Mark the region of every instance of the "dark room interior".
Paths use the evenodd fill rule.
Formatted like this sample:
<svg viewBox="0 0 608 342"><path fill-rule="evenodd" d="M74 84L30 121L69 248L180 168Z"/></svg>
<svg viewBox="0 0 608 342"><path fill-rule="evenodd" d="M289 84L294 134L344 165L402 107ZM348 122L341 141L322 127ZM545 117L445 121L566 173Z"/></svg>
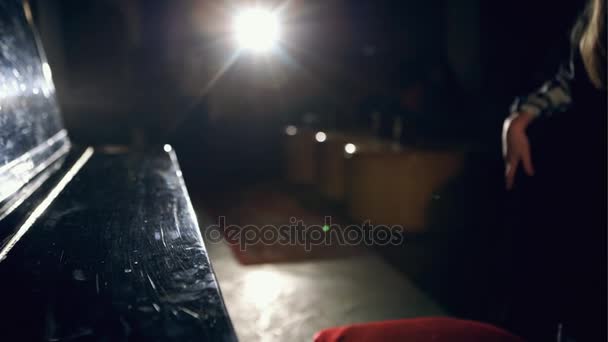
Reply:
<svg viewBox="0 0 608 342"><path fill-rule="evenodd" d="M1 0L0 13L0 281L6 307L0 319L0 341L606 341L606 157L606 1L354 0Z"/></svg>

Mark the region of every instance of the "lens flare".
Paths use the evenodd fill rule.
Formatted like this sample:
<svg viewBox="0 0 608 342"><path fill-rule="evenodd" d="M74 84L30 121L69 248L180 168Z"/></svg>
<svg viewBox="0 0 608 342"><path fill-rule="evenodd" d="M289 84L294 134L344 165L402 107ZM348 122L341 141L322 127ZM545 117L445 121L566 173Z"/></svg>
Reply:
<svg viewBox="0 0 608 342"><path fill-rule="evenodd" d="M234 32L236 40L241 48L261 53L269 51L275 46L279 39L280 35L280 28L278 16L274 12L257 8L240 11L234 18Z"/></svg>

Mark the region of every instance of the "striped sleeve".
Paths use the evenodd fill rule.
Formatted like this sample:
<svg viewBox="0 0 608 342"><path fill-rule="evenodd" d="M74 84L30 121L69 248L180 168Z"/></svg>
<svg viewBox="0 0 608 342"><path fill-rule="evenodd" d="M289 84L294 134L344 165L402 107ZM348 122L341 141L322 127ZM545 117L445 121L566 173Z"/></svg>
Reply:
<svg viewBox="0 0 608 342"><path fill-rule="evenodd" d="M554 113L562 112L568 109L572 102L570 86L574 77L574 73L573 62L561 66L554 78L547 82L538 90L526 96L517 98L511 107L511 112L527 112L535 116L549 116Z"/></svg>

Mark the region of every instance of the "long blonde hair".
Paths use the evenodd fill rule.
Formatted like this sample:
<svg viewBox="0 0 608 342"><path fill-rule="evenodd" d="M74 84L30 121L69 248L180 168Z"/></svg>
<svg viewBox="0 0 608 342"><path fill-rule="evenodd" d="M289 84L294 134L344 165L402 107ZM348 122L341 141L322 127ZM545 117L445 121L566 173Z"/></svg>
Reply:
<svg viewBox="0 0 608 342"><path fill-rule="evenodd" d="M589 78L596 88L606 88L606 66L607 62L606 45L606 0L591 0L587 10L588 20L580 38L578 46L585 68Z"/></svg>

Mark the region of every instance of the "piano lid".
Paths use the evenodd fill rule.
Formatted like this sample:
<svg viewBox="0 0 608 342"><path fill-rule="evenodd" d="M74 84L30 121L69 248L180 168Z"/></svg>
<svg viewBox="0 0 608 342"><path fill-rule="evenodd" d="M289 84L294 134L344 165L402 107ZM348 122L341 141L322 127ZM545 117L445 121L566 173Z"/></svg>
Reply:
<svg viewBox="0 0 608 342"><path fill-rule="evenodd" d="M47 62L39 40L34 29L28 4L19 0L5 0L0 2L0 207L3 207L10 198L31 179L45 169L69 150L70 144L62 122L55 95L50 66Z"/></svg>

